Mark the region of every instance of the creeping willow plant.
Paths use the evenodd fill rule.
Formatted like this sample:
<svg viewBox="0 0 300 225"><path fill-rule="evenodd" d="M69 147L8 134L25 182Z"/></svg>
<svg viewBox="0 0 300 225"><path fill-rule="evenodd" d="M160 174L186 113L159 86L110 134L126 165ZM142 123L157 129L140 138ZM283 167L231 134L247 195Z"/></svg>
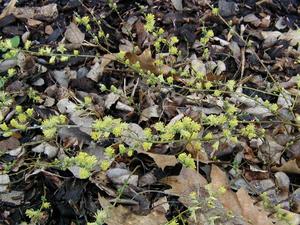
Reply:
<svg viewBox="0 0 300 225"><path fill-rule="evenodd" d="M109 146L105 149L105 154L108 159L101 162L101 169L108 169L115 156L126 154L131 157L136 147L148 151L152 149L156 143L162 143L181 142L193 147L196 151L202 151L202 142L207 142L211 144L213 148L216 152L223 141L238 142L238 138L242 136L249 139L258 138L263 138L265 132L258 123L246 121L246 124L239 120L239 109L232 103L224 101L224 113L217 115L202 115L196 121L188 117L166 124L159 121L150 127L144 129L144 138L136 140L134 146L127 146L124 142L123 134L129 131L128 124L119 119L108 116L95 120L92 125L92 131L90 135L95 142L100 142L104 139L113 139L117 145ZM221 83L217 81L211 81L206 78L206 75L192 68L188 69L181 67L175 70L172 67L167 75L159 74L144 69L139 61L131 63L127 56L125 51L121 51L115 55L116 61L131 69L142 77L150 87L164 85L171 88L180 88L191 93L208 93L212 94L218 98L224 100L224 94L234 92L239 87L234 80L229 80L225 83ZM64 44L59 44L56 48L48 46L42 47L36 52L31 51L33 42L28 39L24 44L24 49L19 48L20 42L19 38L17 37L0 41L0 50L5 53L4 58L12 58L17 56L18 52L23 51L32 54L42 56L48 59L49 65L59 61L65 61L73 57L92 57L94 56L81 55L79 50L69 51ZM175 36L168 36L164 30L158 26L154 15L150 13L145 15L145 29L153 38L153 50L156 56L154 63L157 68L161 68L166 64L172 65L176 60L165 59L165 53L167 53L175 59L181 55L181 53L176 46L180 40ZM94 44L100 44L101 40L106 43L108 37L104 32L101 26L101 19L97 19L86 16L82 17L76 14L74 18L74 22L84 27L93 37ZM0 126L0 128L4 136L9 136L13 134L14 129L23 130L28 129L29 124L29 119L33 112L29 111L23 111L19 109L16 116L8 124L4 122ZM67 126L67 119L63 114L46 119L41 122L40 127L46 139L54 138L60 126ZM210 39L214 37L214 31L203 26L202 32L199 41L200 42L204 61L209 57L209 51L208 44ZM192 156L181 151L178 155L178 160L187 167L191 168L195 168ZM266 101L261 104L272 113L276 114L280 108L277 104ZM28 97L35 102L41 102L42 100L38 93L31 87L28 91ZM222 137L216 137L212 131L206 131L206 127L217 127L222 128ZM186 87L178 86L174 80L175 74L187 80ZM100 84L101 91L111 91L118 94L122 94L113 84L109 88L102 84ZM92 103L91 97L86 97L82 106L83 109ZM99 26L99 31L96 35L92 33L92 26ZM16 73L16 69L13 68L8 71L8 78L12 76ZM218 8L213 8L213 14L218 15ZM117 10L112 2L111 7L113 10ZM7 96L5 93L0 96ZM241 96L246 97L242 93ZM101 46L102 49L106 47Z"/></svg>

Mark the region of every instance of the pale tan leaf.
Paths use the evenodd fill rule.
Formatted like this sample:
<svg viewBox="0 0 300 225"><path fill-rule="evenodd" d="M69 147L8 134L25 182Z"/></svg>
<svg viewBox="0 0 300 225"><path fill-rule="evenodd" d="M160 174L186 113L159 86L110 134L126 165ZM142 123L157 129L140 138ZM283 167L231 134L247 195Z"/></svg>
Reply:
<svg viewBox="0 0 300 225"><path fill-rule="evenodd" d="M121 205L114 207L104 198L103 197L99 197L99 201L101 205L106 211L108 216L105 220L105 223L109 225L135 225L139 224L146 225L161 225L166 223L167 221L165 217L165 213L160 212L155 210L152 210L150 214L143 216L141 215L137 215L133 213L128 209L124 207Z"/></svg>
<svg viewBox="0 0 300 225"><path fill-rule="evenodd" d="M28 25L32 27L35 27L41 24L42 24L42 22L38 20L32 19L28 19L27 22Z"/></svg>
<svg viewBox="0 0 300 225"><path fill-rule="evenodd" d="M225 187L227 191L223 194L220 194L218 198L223 205L226 209L230 210L236 214L241 214L241 210L238 199L237 200L236 194L232 191L231 191L230 187L226 173L222 171L218 166L212 165L211 175L211 181L212 187L214 191L218 192L221 187Z"/></svg>
<svg viewBox="0 0 300 225"><path fill-rule="evenodd" d="M200 188L205 186L207 183L206 179L195 170L184 167L181 170L180 174L177 176L172 176L166 177L161 180L161 182L169 185L173 188L165 191L166 193L179 196L187 196L192 192L199 192Z"/></svg>
<svg viewBox="0 0 300 225"><path fill-rule="evenodd" d="M117 102L120 97L121 96L112 92L109 94L108 94L105 100L105 108L110 109L111 106Z"/></svg>
<svg viewBox="0 0 300 225"><path fill-rule="evenodd" d="M10 14L15 9L15 5L17 1L18 0L11 0L7 6L5 7L0 15L0 19L1 19Z"/></svg>
<svg viewBox="0 0 300 225"><path fill-rule="evenodd" d="M300 34L299 30L290 30L287 32L282 34L279 38L279 39L283 39L289 41L290 41L291 46L293 46L297 45L300 41Z"/></svg>
<svg viewBox="0 0 300 225"><path fill-rule="evenodd" d="M155 154L156 153L143 152L143 154L146 154L150 156L154 160L158 167L162 169L163 171L166 166L175 166L178 162L175 156L171 155Z"/></svg>
<svg viewBox="0 0 300 225"><path fill-rule="evenodd" d="M236 194L241 210L241 215L250 222L249 223L249 224L262 225L273 225L273 224L270 218L267 217L268 213L262 209L261 209L257 206L254 205L254 200L252 200L245 189L242 188L238 190L238 192Z"/></svg>
<svg viewBox="0 0 300 225"><path fill-rule="evenodd" d="M74 44L80 44L84 41L85 35L78 27L75 23L70 23L70 24L67 28L65 32L65 38L70 42Z"/></svg>
<svg viewBox="0 0 300 225"><path fill-rule="evenodd" d="M166 196L163 197L159 199L155 202L153 204L154 209L157 211L159 211L163 213L167 213L170 208L170 205L169 204Z"/></svg>
<svg viewBox="0 0 300 225"><path fill-rule="evenodd" d="M99 59L95 60L95 64L91 67L91 69L87 75L87 77L95 81L96 82L98 82L102 76L105 68L110 62L116 59L115 54L106 54L101 57L101 61L99 64Z"/></svg>

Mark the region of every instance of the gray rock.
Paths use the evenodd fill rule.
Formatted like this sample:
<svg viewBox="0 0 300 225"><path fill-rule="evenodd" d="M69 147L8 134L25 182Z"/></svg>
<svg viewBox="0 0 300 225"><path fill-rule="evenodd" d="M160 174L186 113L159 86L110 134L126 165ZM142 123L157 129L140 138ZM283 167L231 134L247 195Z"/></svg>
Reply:
<svg viewBox="0 0 300 225"><path fill-rule="evenodd" d="M67 113L71 114L75 112L77 109L77 105L68 99L66 98L64 98L60 100L57 103L57 107L60 113Z"/></svg>
<svg viewBox="0 0 300 225"><path fill-rule="evenodd" d="M61 71L55 70L56 71L52 71L54 72L52 73L55 80L57 81L60 86L67 88L69 83L69 77L67 76L65 71Z"/></svg>
<svg viewBox="0 0 300 225"><path fill-rule="evenodd" d="M237 4L235 2L223 0L219 0L218 5L220 11L220 15L224 17L228 17L236 15L236 14L238 10Z"/></svg>
<svg viewBox="0 0 300 225"><path fill-rule="evenodd" d="M300 213L300 188L296 189L293 193L291 197L291 201L292 207L294 212L299 213Z"/></svg>
<svg viewBox="0 0 300 225"><path fill-rule="evenodd" d="M77 74L77 79L84 78L88 73L89 72L87 68L86 67L82 67L78 69Z"/></svg>
<svg viewBox="0 0 300 225"><path fill-rule="evenodd" d="M10 179L8 175L7 174L4 174L0 175L0 185L5 185L10 183Z"/></svg>
<svg viewBox="0 0 300 225"><path fill-rule="evenodd" d="M49 144L50 143L43 143L33 148L32 151L38 153L43 153L47 155L49 159L50 158L54 158L57 154L58 152L58 148Z"/></svg>
<svg viewBox="0 0 300 225"><path fill-rule="evenodd" d="M45 84L45 83L44 79L40 78L39 79L33 82L32 84L35 86L41 86Z"/></svg>
<svg viewBox="0 0 300 225"><path fill-rule="evenodd" d="M276 172L275 175L275 180L277 185L280 190L284 192L288 192L289 191L290 181L289 177L285 174L287 173L281 172Z"/></svg>
<svg viewBox="0 0 300 225"><path fill-rule="evenodd" d="M11 68L15 67L17 64L17 60L9 59L10 60L6 60L0 63L0 72L4 72Z"/></svg>

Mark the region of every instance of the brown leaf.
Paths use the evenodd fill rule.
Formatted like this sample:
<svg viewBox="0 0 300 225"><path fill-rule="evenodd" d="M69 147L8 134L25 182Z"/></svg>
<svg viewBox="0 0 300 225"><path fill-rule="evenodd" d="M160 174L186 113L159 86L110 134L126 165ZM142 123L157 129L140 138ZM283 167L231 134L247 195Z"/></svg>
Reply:
<svg viewBox="0 0 300 225"><path fill-rule="evenodd" d="M199 192L200 188L205 186L207 183L206 179L196 171L195 170L184 167L181 170L180 174L177 176L171 176L161 179L161 182L169 185L173 188L165 191L166 193L178 196L187 196L192 192Z"/></svg>
<svg viewBox="0 0 300 225"><path fill-rule="evenodd" d="M170 208L168 201L166 196L163 197L159 199L155 202L153 203L153 207L155 207L156 211L159 211L163 213L167 213Z"/></svg>
<svg viewBox="0 0 300 225"><path fill-rule="evenodd" d="M144 23L143 23L140 21L139 21L135 23L134 26L137 37L137 40L138 46L142 47L142 46L144 42L147 37L148 33L146 32L144 27Z"/></svg>
<svg viewBox="0 0 300 225"><path fill-rule="evenodd" d="M201 149L199 150L194 147L193 142L190 143L186 145L186 149L190 154L191 152L192 157L196 160L198 160L203 163L207 163L209 160L207 154L204 149Z"/></svg>
<svg viewBox="0 0 300 225"><path fill-rule="evenodd" d="M256 206L255 207L254 202L250 197L245 189L242 188L238 190L238 192L236 194L240 208L240 214L250 222L249 224L262 225L271 225L273 224L271 220L267 217L268 213L264 211L259 209L260 208Z"/></svg>
<svg viewBox="0 0 300 225"><path fill-rule="evenodd" d="M20 68L20 72L19 76L22 77L28 76L29 74L33 73L37 70L36 61L35 63L35 58L28 54L22 53L21 52L18 54L17 61L18 59L17 63Z"/></svg>
<svg viewBox="0 0 300 225"><path fill-rule="evenodd" d="M74 44L80 44L84 41L85 35L83 32L81 32L77 25L74 23L70 23L70 24L67 28L65 32L65 38L70 42Z"/></svg>
<svg viewBox="0 0 300 225"><path fill-rule="evenodd" d="M0 152L3 153L4 153L9 150L15 149L20 146L20 143L18 139L14 137L8 137L10 138L0 141Z"/></svg>
<svg viewBox="0 0 300 225"><path fill-rule="evenodd" d="M155 63L155 59L152 58L151 50L148 48L140 55L136 55L135 53L129 53L131 52L126 53L126 58L129 59L130 63L133 64L139 62L139 63L141 67L145 72L149 71L153 73L158 75L162 73L165 74L169 72L170 70L170 68L168 66L164 65L160 68L156 67L154 61Z"/></svg>
<svg viewBox="0 0 300 225"><path fill-rule="evenodd" d="M238 199L237 200L236 194L232 191L231 191L226 173L222 171L218 166L212 165L211 175L211 182L213 190L217 192L219 191L219 188L224 187L227 189L226 193L219 196L218 198L223 205L226 209L230 210L236 214L241 214L241 210Z"/></svg>
<svg viewBox="0 0 300 225"><path fill-rule="evenodd" d="M285 163L279 167L274 166L273 168L272 166L272 171L278 171L282 172L291 173L300 174L300 170L299 165L300 164L296 159L292 159L294 160L291 160Z"/></svg>
<svg viewBox="0 0 300 225"><path fill-rule="evenodd" d="M175 166L178 162L175 156L171 155L155 154L156 153L143 152L143 154L146 154L152 158L154 158L153 159L157 165L157 166L163 170L167 166Z"/></svg>
<svg viewBox="0 0 300 225"><path fill-rule="evenodd" d="M134 225L138 224L147 225L161 225L166 223L167 221L165 217L165 213L162 213L158 211L153 210L151 213L145 216L137 215L133 213L128 209L124 207L121 205L117 206L116 208L111 205L109 201L102 197L99 197L99 201L101 205L106 211L108 216L105 220L105 222L109 225Z"/></svg>
<svg viewBox="0 0 300 225"><path fill-rule="evenodd" d="M248 146L248 144L244 142L242 142L241 145L242 145L244 149L243 150L243 154L245 159L253 163L258 163L259 161L256 157L254 153L252 148Z"/></svg>
<svg viewBox="0 0 300 225"><path fill-rule="evenodd" d="M258 151L258 157L264 161L266 163L275 162L275 163L279 162L282 152L284 148L282 145L278 144L276 139L271 136L272 135L267 134L265 137L266 140L260 148L260 151Z"/></svg>
<svg viewBox="0 0 300 225"><path fill-rule="evenodd" d="M256 170L252 170L250 166L250 169L245 169L244 176L246 179L246 180L250 181L255 180L261 180L268 179L269 177L269 173L268 171Z"/></svg>
<svg viewBox="0 0 300 225"><path fill-rule="evenodd" d="M51 25L47 25L45 28L45 33L49 35L53 33L53 29Z"/></svg>
<svg viewBox="0 0 300 225"><path fill-rule="evenodd" d="M127 53L126 56L129 60L131 64L133 64L139 62L141 67L144 71L148 71L148 70L156 74L159 73L158 69L154 64L155 60L153 59L151 54L151 50L149 48L145 50L141 55L137 55L133 53Z"/></svg>

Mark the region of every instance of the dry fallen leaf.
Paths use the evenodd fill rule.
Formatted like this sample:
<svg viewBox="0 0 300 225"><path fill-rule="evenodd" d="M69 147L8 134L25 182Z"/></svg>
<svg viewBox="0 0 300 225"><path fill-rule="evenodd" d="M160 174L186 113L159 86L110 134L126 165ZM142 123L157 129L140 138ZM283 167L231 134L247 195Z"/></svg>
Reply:
<svg viewBox="0 0 300 225"><path fill-rule="evenodd" d="M199 150L194 147L192 143L190 143L186 145L186 149L190 154L191 152L192 157L196 160L198 160L203 163L207 163L209 160L208 156L207 155L207 154L204 149L201 149Z"/></svg>
<svg viewBox="0 0 300 225"><path fill-rule="evenodd" d="M84 115L84 111L83 111L80 110L70 114L70 119L73 123L77 125L81 131L89 135L92 131L92 124L94 120L93 119L91 116L88 116Z"/></svg>
<svg viewBox="0 0 300 225"><path fill-rule="evenodd" d="M262 225L271 225L273 224L271 220L267 217L268 213L261 209L259 209L259 207L254 205L254 200L252 200L245 189L242 188L238 190L238 192L236 194L241 212L240 214L249 221L249 224Z"/></svg>
<svg viewBox="0 0 300 225"><path fill-rule="evenodd" d="M153 159L157 165L157 166L163 170L167 166L175 166L178 162L175 156L171 155L155 154L156 153L143 152L143 154L146 154L152 158L154 158Z"/></svg>
<svg viewBox="0 0 300 225"><path fill-rule="evenodd" d="M5 7L0 15L0 19L1 19L8 15L15 9L15 5L17 1L18 0L11 0L7 6Z"/></svg>
<svg viewBox="0 0 300 225"><path fill-rule="evenodd" d="M287 161L287 162L282 164L280 167L275 167L277 166L272 167L272 171L278 171L287 173L291 173L300 174L300 169L298 165L299 164L296 159L292 159L294 160Z"/></svg>
<svg viewBox="0 0 300 225"><path fill-rule="evenodd" d="M165 190L166 193L178 196L186 197L192 192L199 192L200 188L205 186L207 183L206 179L196 171L192 169L184 167L182 167L180 174L177 176L171 176L161 179L161 182L171 186L172 188L169 190Z"/></svg>
<svg viewBox="0 0 300 225"><path fill-rule="evenodd" d="M145 153L145 151L140 148L136 148L137 139L141 140L145 139L145 136L144 131L142 127L135 123L130 123L129 122L128 129L123 132L124 138L123 138L125 143L129 146L132 147L134 147L137 152L140 152Z"/></svg>
<svg viewBox="0 0 300 225"><path fill-rule="evenodd" d="M18 139L12 136L8 138L1 141L0 142L0 154L6 153L9 150L15 149L19 147L20 145L20 143Z"/></svg>
<svg viewBox="0 0 300 225"><path fill-rule="evenodd" d="M106 210L108 216L105 220L106 225L135 225L139 224L146 225L161 225L167 223L167 221L165 217L165 213L162 213L156 210L152 210L151 213L145 216L133 214L130 210L126 208L121 205L114 207L104 198L103 197L99 197L99 201L103 209Z"/></svg>
<svg viewBox="0 0 300 225"><path fill-rule="evenodd" d="M284 148L282 145L278 144L276 139L274 139L271 135L267 134L265 137L265 142L260 147L260 151L258 151L258 158L262 159L264 162L269 163L270 163L270 160L273 164L275 161L275 163L279 162L282 152Z"/></svg>
<svg viewBox="0 0 300 225"><path fill-rule="evenodd" d="M10 183L10 177L6 174L0 174L0 193L5 192L8 190L8 187Z"/></svg>
<svg viewBox="0 0 300 225"><path fill-rule="evenodd" d="M46 143L42 143L33 148L32 149L33 152L40 153L44 153L49 159L54 157L56 156L58 152L58 148L55 146L50 145L49 143L45 142Z"/></svg>
<svg viewBox="0 0 300 225"><path fill-rule="evenodd" d="M94 65L91 68L91 69L86 76L87 77L96 82L98 82L101 77L103 74L105 67L112 61L116 59L115 55L113 54L106 54L101 57L101 61L100 63L98 59L94 60L96 61Z"/></svg>
<svg viewBox="0 0 300 225"><path fill-rule="evenodd" d="M18 191L10 190L9 192L3 193L0 192L0 198L2 202L4 202L12 204L16 206L18 206L22 204L23 202L24 196L24 192L22 191Z"/></svg>
<svg viewBox="0 0 300 225"><path fill-rule="evenodd" d="M108 94L105 100L105 104L104 104L106 109L110 109L111 106L117 102L120 97L121 96L112 92L109 94Z"/></svg>
<svg viewBox="0 0 300 225"><path fill-rule="evenodd" d="M170 205L169 204L166 196L165 196L161 198L160 198L155 202L153 203L153 207L155 207L155 210L158 211L162 212L163 213L167 213L170 208Z"/></svg>
<svg viewBox="0 0 300 225"><path fill-rule="evenodd" d="M238 199L233 191L231 191L228 181L228 179L225 172L224 172L218 167L214 165L212 165L211 174L211 181L212 187L214 191L218 192L220 187L225 187L227 190L225 194L221 194L218 198L226 209L230 210L236 214L240 215L241 214L241 210Z"/></svg>
<svg viewBox="0 0 300 225"><path fill-rule="evenodd" d="M139 123L143 121L147 121L151 118L158 118L159 116L159 107L158 105L154 105L144 109L141 114L140 118Z"/></svg>
<svg viewBox="0 0 300 225"><path fill-rule="evenodd" d="M74 44L80 44L84 41L85 35L83 32L81 32L77 25L74 23L70 23L70 24L67 28L65 32L65 38L70 42Z"/></svg>
<svg viewBox="0 0 300 225"><path fill-rule="evenodd" d="M131 53L130 52L126 53L126 58L129 59L130 63L133 64L139 62L142 70L146 72L149 71L153 73L158 75L163 74L167 74L171 69L171 68L165 65L161 66L161 68L158 68L155 64L155 59L152 58L151 50L148 47L142 54L138 55Z"/></svg>
<svg viewBox="0 0 300 225"><path fill-rule="evenodd" d="M30 27L36 27L41 24L42 24L42 22L38 20L33 19L29 19L28 18L27 23Z"/></svg>
<svg viewBox="0 0 300 225"><path fill-rule="evenodd" d="M298 30L290 30L287 32L282 34L279 38L279 39L283 39L289 41L290 41L291 46L293 46L297 45L300 41L300 31Z"/></svg>

